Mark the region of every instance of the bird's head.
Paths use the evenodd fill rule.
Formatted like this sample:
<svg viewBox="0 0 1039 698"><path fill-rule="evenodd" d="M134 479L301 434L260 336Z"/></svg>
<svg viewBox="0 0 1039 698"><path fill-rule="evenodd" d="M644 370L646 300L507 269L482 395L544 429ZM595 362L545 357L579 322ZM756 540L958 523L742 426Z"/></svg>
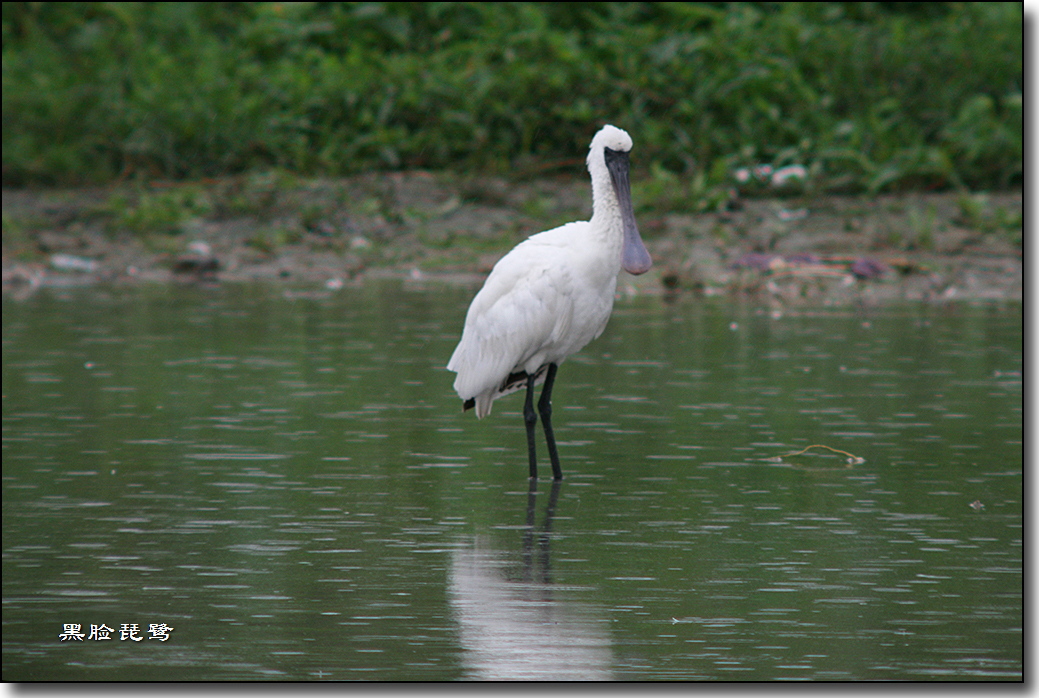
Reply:
<svg viewBox="0 0 1039 698"><path fill-rule="evenodd" d="M610 210L619 218L623 231L623 242L620 266L630 273L638 275L649 270L652 262L639 233L635 219L630 193L629 170L629 153L632 148L632 139L626 131L611 125L606 125L593 137L587 162L593 185L593 208L603 206L603 210ZM612 199L612 204L603 199ZM593 211L593 221L597 215Z"/></svg>
<svg viewBox="0 0 1039 698"><path fill-rule="evenodd" d="M611 125L604 125L596 134L592 140L588 157L589 170L601 162L604 154L607 149L615 152L630 153L633 143L629 134L624 130Z"/></svg>

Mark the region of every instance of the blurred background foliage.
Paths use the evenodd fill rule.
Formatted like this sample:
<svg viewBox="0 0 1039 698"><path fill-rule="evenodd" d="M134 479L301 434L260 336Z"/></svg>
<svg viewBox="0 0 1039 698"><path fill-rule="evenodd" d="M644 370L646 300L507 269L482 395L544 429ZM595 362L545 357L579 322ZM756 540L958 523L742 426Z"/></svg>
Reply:
<svg viewBox="0 0 1039 698"><path fill-rule="evenodd" d="M606 121L630 129L637 142L636 164L663 181L675 176L715 185L743 166L802 164L822 191L868 191L947 188L996 189L1021 185L1023 120L1023 9L1019 3L979 2L462 3L120 3L4 2L3 7L3 181L6 186L78 185L130 178L189 179L275 169L311 176L337 176L365 171L425 168L522 176L575 168L595 131Z"/></svg>

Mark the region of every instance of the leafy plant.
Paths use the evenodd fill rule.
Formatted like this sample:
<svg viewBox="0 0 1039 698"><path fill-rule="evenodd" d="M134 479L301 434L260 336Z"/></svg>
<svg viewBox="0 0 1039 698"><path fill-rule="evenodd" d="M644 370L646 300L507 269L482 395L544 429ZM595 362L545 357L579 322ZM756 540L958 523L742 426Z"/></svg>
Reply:
<svg viewBox="0 0 1039 698"><path fill-rule="evenodd" d="M109 228L115 231L125 230L137 234L176 234L181 232L182 225L192 218L207 215L212 208L210 199L201 188L193 186L177 186L160 190L141 188L134 192L118 189L101 208L101 212L109 216Z"/></svg>
<svg viewBox="0 0 1039 698"><path fill-rule="evenodd" d="M704 192L726 183L734 167L803 165L820 188L876 191L906 188L1017 186L1022 181L1023 81L1023 19L1019 3L378 3L5 3L3 9L3 177L5 185L74 184L130 177L179 179L273 170L328 176L378 169L442 168L499 173L579 161L590 136L606 120L637 133L637 163L663 182L669 172Z"/></svg>

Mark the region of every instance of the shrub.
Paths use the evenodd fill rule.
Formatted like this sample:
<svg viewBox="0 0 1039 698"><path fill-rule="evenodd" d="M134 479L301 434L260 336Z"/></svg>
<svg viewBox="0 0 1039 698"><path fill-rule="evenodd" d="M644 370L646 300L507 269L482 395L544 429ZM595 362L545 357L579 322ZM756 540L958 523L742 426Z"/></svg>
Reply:
<svg viewBox="0 0 1039 698"><path fill-rule="evenodd" d="M374 169L445 168L483 171L540 170L580 159L592 133L607 120L636 134L639 165L684 176L708 176L716 186L736 167L761 163L806 165L820 187L877 190L899 187L1005 187L1019 184L1022 176L1022 10L1013 3L5 3L3 9L3 179L9 185L98 182L120 177L194 178L275 167L307 175L336 175Z"/></svg>

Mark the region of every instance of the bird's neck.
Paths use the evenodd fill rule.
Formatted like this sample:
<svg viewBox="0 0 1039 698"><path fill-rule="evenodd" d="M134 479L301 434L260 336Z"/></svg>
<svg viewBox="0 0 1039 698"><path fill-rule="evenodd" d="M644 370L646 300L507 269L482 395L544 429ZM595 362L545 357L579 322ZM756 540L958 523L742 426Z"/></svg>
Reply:
<svg viewBox="0 0 1039 698"><path fill-rule="evenodd" d="M593 177L592 183L593 203L593 212L590 220L591 228L611 250L616 249L619 257L619 251L623 241L623 225L619 203L607 173L603 172L601 177Z"/></svg>

